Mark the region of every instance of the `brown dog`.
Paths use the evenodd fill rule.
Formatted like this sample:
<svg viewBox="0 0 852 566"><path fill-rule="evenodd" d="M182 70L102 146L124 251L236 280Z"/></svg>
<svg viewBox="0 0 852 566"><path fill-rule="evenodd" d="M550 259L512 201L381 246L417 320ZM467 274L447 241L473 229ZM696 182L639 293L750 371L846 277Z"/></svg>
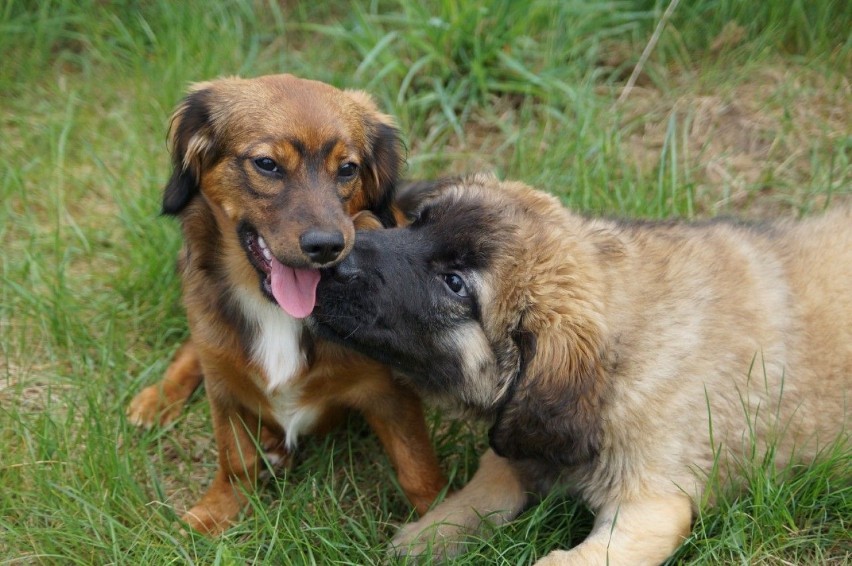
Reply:
<svg viewBox="0 0 852 566"><path fill-rule="evenodd" d="M478 176L426 186L408 227L360 233L348 258L322 274L314 318L320 333L387 363L427 397L491 421L490 447L469 484L394 537L398 552L420 554L433 544L434 555L458 552L465 532L478 528L486 517L498 525L511 519L528 503L530 493L541 494L562 483L595 510L595 525L589 537L574 549L553 551L538 565L655 565L665 560L688 534L697 503L710 496L708 478L718 472L721 485L739 483L743 464L769 456L781 470L817 458L824 447L849 451L852 404L852 209L843 208L800 222L777 222L752 226L724 220L700 223L628 222L581 217L564 208L556 198L523 185Z"/></svg>
<svg viewBox="0 0 852 566"><path fill-rule="evenodd" d="M388 453L404 491L418 512L424 512L445 484L430 444L419 400L408 389L391 380L388 368L334 345L311 338L302 321L313 309L320 268L335 264L351 250L355 229L352 216L367 210L387 224L393 224L392 194L402 159L400 138L391 118L379 112L368 95L282 74L247 80L232 78L195 85L173 115L170 134L174 171L164 193L163 213L180 216L185 241L180 261L184 298L192 339L178 351L162 382L140 392L128 408L129 420L145 426L171 420L204 377L219 454L219 470L204 497L183 516L188 524L203 533L217 533L229 526L246 503L243 491L254 485L262 460L258 445L272 464L286 457L299 435L325 431L349 408L361 410Z"/></svg>

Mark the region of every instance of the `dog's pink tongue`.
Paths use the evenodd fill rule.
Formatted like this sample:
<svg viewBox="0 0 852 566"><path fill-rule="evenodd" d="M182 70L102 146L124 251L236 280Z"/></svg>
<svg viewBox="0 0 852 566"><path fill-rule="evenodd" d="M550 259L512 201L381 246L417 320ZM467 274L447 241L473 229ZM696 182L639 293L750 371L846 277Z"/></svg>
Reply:
<svg viewBox="0 0 852 566"><path fill-rule="evenodd" d="M282 309L295 318L306 318L312 311L315 304L316 289L321 276L318 269L296 269L285 266L272 257L271 262L271 288L274 297Z"/></svg>

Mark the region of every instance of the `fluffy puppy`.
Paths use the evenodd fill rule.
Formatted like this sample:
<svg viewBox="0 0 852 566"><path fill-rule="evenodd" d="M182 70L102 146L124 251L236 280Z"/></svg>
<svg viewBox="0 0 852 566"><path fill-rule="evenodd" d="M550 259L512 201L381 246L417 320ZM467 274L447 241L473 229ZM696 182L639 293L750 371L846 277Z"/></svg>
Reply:
<svg viewBox="0 0 852 566"><path fill-rule="evenodd" d="M320 268L339 262L353 246L356 215L366 222L394 223L393 193L402 159L400 136L391 118L380 112L368 95L288 75L274 75L250 79L229 78L195 85L173 114L170 132L173 172L163 194L163 213L179 216L185 240L179 264L192 341L179 350L163 381L140 392L128 408L130 420L144 426L171 420L203 378L210 405L219 461L217 474L204 496L183 517L190 526L204 533L218 533L230 525L244 506L264 459L274 464L287 459L300 434L321 432L340 420L342 412L351 408L361 411L378 436L396 470L402 489L419 512L424 512L445 484L432 449L418 397L390 376L389 369L365 357L313 337L303 321L313 310Z"/></svg>
<svg viewBox="0 0 852 566"><path fill-rule="evenodd" d="M424 188L408 227L358 234L354 248L345 260L322 274L316 316L322 334L394 367L399 377L429 398L491 421L490 446L471 482L416 522L403 528L392 542L400 553L418 553L433 543L438 554L459 551L458 540L486 517L498 524L510 520L527 504L530 494L542 495L557 484L566 486L595 510L596 518L592 534L574 549L553 551L539 565L658 564L670 556L690 530L691 521L714 473L725 483L736 484L739 463L771 452L778 468L815 459L822 448L836 442L848 450L852 373L852 212L847 208L800 222L778 222L755 226L722 220L705 222L626 222L581 217L562 207L556 198L523 185L477 175Z"/></svg>

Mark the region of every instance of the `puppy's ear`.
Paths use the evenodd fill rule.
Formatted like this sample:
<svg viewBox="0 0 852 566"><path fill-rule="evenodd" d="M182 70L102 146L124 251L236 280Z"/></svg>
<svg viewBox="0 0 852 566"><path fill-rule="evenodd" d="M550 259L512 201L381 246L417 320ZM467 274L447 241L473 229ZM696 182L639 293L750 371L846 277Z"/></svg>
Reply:
<svg viewBox="0 0 852 566"><path fill-rule="evenodd" d="M162 214L175 215L180 213L200 190L200 178L203 168L209 165L214 156L215 140L211 119L210 101L211 91L209 83L204 83L195 86L178 107L171 118L169 133L169 142L173 171L164 191L162 209Z"/></svg>
<svg viewBox="0 0 852 566"><path fill-rule="evenodd" d="M396 205L400 211L408 221L413 221L417 217L422 206L425 202L438 196L444 188L451 185L456 179L454 178L442 178L444 179L431 180L411 181L403 183L397 193L396 198Z"/></svg>
<svg viewBox="0 0 852 566"><path fill-rule="evenodd" d="M404 148L399 131L393 119L389 116L380 112L371 97L363 91L346 91L347 95L363 110L367 140L367 155L365 155L362 170L362 180L366 201L366 207L378 217L386 227L397 224L398 216L394 209L394 193L404 162Z"/></svg>
<svg viewBox="0 0 852 566"><path fill-rule="evenodd" d="M593 458L599 451L601 440L601 430L599 415L604 379L600 356L600 344L597 329L576 327L566 329L551 329L535 334L528 330L520 330L515 336L521 355L519 375L504 405L498 412L495 423L489 432L489 443L498 455L512 459L535 459L560 466L577 464Z"/></svg>

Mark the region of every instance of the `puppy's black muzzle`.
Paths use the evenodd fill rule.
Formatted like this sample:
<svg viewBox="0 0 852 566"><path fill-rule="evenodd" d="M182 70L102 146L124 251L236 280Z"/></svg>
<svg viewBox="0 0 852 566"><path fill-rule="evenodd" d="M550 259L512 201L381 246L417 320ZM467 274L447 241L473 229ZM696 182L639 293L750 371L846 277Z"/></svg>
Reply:
<svg viewBox="0 0 852 566"><path fill-rule="evenodd" d="M330 277L334 282L342 284L349 284L354 282L363 276L363 272L356 259L352 253L343 260L343 261L336 265L327 269L323 270L323 277Z"/></svg>
<svg viewBox="0 0 852 566"><path fill-rule="evenodd" d="M391 244L387 239L388 234L386 230L376 231L357 231L355 244L349 254L337 264L322 270L323 279L327 278L333 283L349 285L358 284L372 286L385 283L384 271L389 267L387 263L396 252L388 248ZM387 257L390 253L391 258Z"/></svg>

